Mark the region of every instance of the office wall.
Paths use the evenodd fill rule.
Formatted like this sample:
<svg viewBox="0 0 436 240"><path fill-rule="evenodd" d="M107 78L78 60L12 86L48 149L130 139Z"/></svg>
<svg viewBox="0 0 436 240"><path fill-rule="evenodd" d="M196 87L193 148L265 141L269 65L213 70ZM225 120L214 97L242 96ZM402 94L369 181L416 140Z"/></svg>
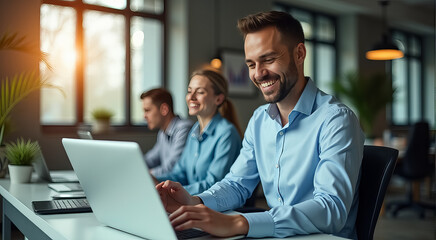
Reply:
<svg viewBox="0 0 436 240"><path fill-rule="evenodd" d="M39 1L32 1L19 0L15 1L0 1L0 34L7 33L17 33L24 37L25 34L27 42L32 42L39 46ZM23 138L39 139L40 135L40 131L34 131L39 128L39 92L34 92L16 106L15 110L11 114L15 125L12 127L19 128L19 130L10 135L6 140L10 139L14 139L24 133ZM39 65L37 57L32 56L18 52L9 50L0 51L0 75L1 79L12 76L16 73L32 70L37 70ZM22 9L22 11L13 11L16 9Z"/></svg>

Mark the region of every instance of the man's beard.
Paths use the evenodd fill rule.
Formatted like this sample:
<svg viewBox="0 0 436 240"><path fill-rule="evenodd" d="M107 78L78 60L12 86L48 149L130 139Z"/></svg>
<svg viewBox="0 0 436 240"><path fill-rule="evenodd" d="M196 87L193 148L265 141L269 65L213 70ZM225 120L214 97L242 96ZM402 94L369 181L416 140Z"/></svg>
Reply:
<svg viewBox="0 0 436 240"><path fill-rule="evenodd" d="M290 92L294 87L297 81L298 77L295 63L292 61L289 65L289 67L290 71L286 75L284 74L281 76L279 80L278 80L280 85L279 89L279 93L272 98L270 100L264 93L264 98L266 102L271 103L276 103L282 101ZM289 79L287 78L290 77Z"/></svg>

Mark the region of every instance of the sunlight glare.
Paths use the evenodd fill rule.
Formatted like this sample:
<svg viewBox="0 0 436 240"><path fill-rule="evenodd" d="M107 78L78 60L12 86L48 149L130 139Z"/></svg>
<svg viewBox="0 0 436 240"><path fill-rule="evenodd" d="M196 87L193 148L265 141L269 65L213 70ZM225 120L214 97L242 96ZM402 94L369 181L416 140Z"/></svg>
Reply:
<svg viewBox="0 0 436 240"><path fill-rule="evenodd" d="M138 30L134 32L131 39L132 46L135 48L139 48L142 47L144 40L144 33L140 30Z"/></svg>
<svg viewBox="0 0 436 240"><path fill-rule="evenodd" d="M71 64L75 64L77 57L76 51L73 49L64 49L64 53L62 55L62 59L63 63L67 65Z"/></svg>

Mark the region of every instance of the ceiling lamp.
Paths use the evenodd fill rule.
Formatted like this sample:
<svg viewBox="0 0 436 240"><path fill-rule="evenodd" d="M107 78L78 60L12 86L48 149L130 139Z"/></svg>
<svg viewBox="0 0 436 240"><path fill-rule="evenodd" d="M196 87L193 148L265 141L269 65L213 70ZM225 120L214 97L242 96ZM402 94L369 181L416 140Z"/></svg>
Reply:
<svg viewBox="0 0 436 240"><path fill-rule="evenodd" d="M390 1L386 0L380 0L379 2L382 7L383 27L383 32L382 41L374 45L374 46L370 51L366 52L366 58L370 60L390 60L394 59L401 58L404 56L403 52L394 44L389 36L387 29L386 18L386 7Z"/></svg>

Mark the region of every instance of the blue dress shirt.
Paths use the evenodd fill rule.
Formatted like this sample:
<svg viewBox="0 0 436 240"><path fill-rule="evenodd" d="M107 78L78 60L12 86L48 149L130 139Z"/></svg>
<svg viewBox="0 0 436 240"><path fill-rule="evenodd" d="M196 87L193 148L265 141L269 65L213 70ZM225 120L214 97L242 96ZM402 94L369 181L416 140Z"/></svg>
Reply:
<svg viewBox="0 0 436 240"><path fill-rule="evenodd" d="M170 123L165 131L159 130L156 143L151 150L150 150L143 156L149 168L151 168L151 173L155 176L159 176L170 173L176 162L179 160L185 145L186 140L189 132L192 126L192 122L186 119L182 119L178 116L175 116Z"/></svg>
<svg viewBox="0 0 436 240"><path fill-rule="evenodd" d="M241 147L241 139L235 127L218 113L217 113L203 130L203 133L200 133L199 122L195 123L188 136L185 148L180 159L176 164L170 174L161 176L157 178L159 181L170 180L180 182L190 194L197 194L202 192L209 188L215 183L223 179L239 154Z"/></svg>
<svg viewBox="0 0 436 240"><path fill-rule="evenodd" d="M333 97L324 93L317 88L311 79L306 78L308 82L298 102L288 117L289 123L282 127L278 109L275 104L263 105L255 111L248 125L243 142L243 147L229 174L222 180L203 193L198 195L207 207L219 211L224 211L242 206L260 181L270 210L265 212L243 214L249 224L248 237L264 237L268 236L281 237L313 233L332 233L341 237L356 238L355 225L358 203L358 190L364 139L358 120L352 111Z"/></svg>

